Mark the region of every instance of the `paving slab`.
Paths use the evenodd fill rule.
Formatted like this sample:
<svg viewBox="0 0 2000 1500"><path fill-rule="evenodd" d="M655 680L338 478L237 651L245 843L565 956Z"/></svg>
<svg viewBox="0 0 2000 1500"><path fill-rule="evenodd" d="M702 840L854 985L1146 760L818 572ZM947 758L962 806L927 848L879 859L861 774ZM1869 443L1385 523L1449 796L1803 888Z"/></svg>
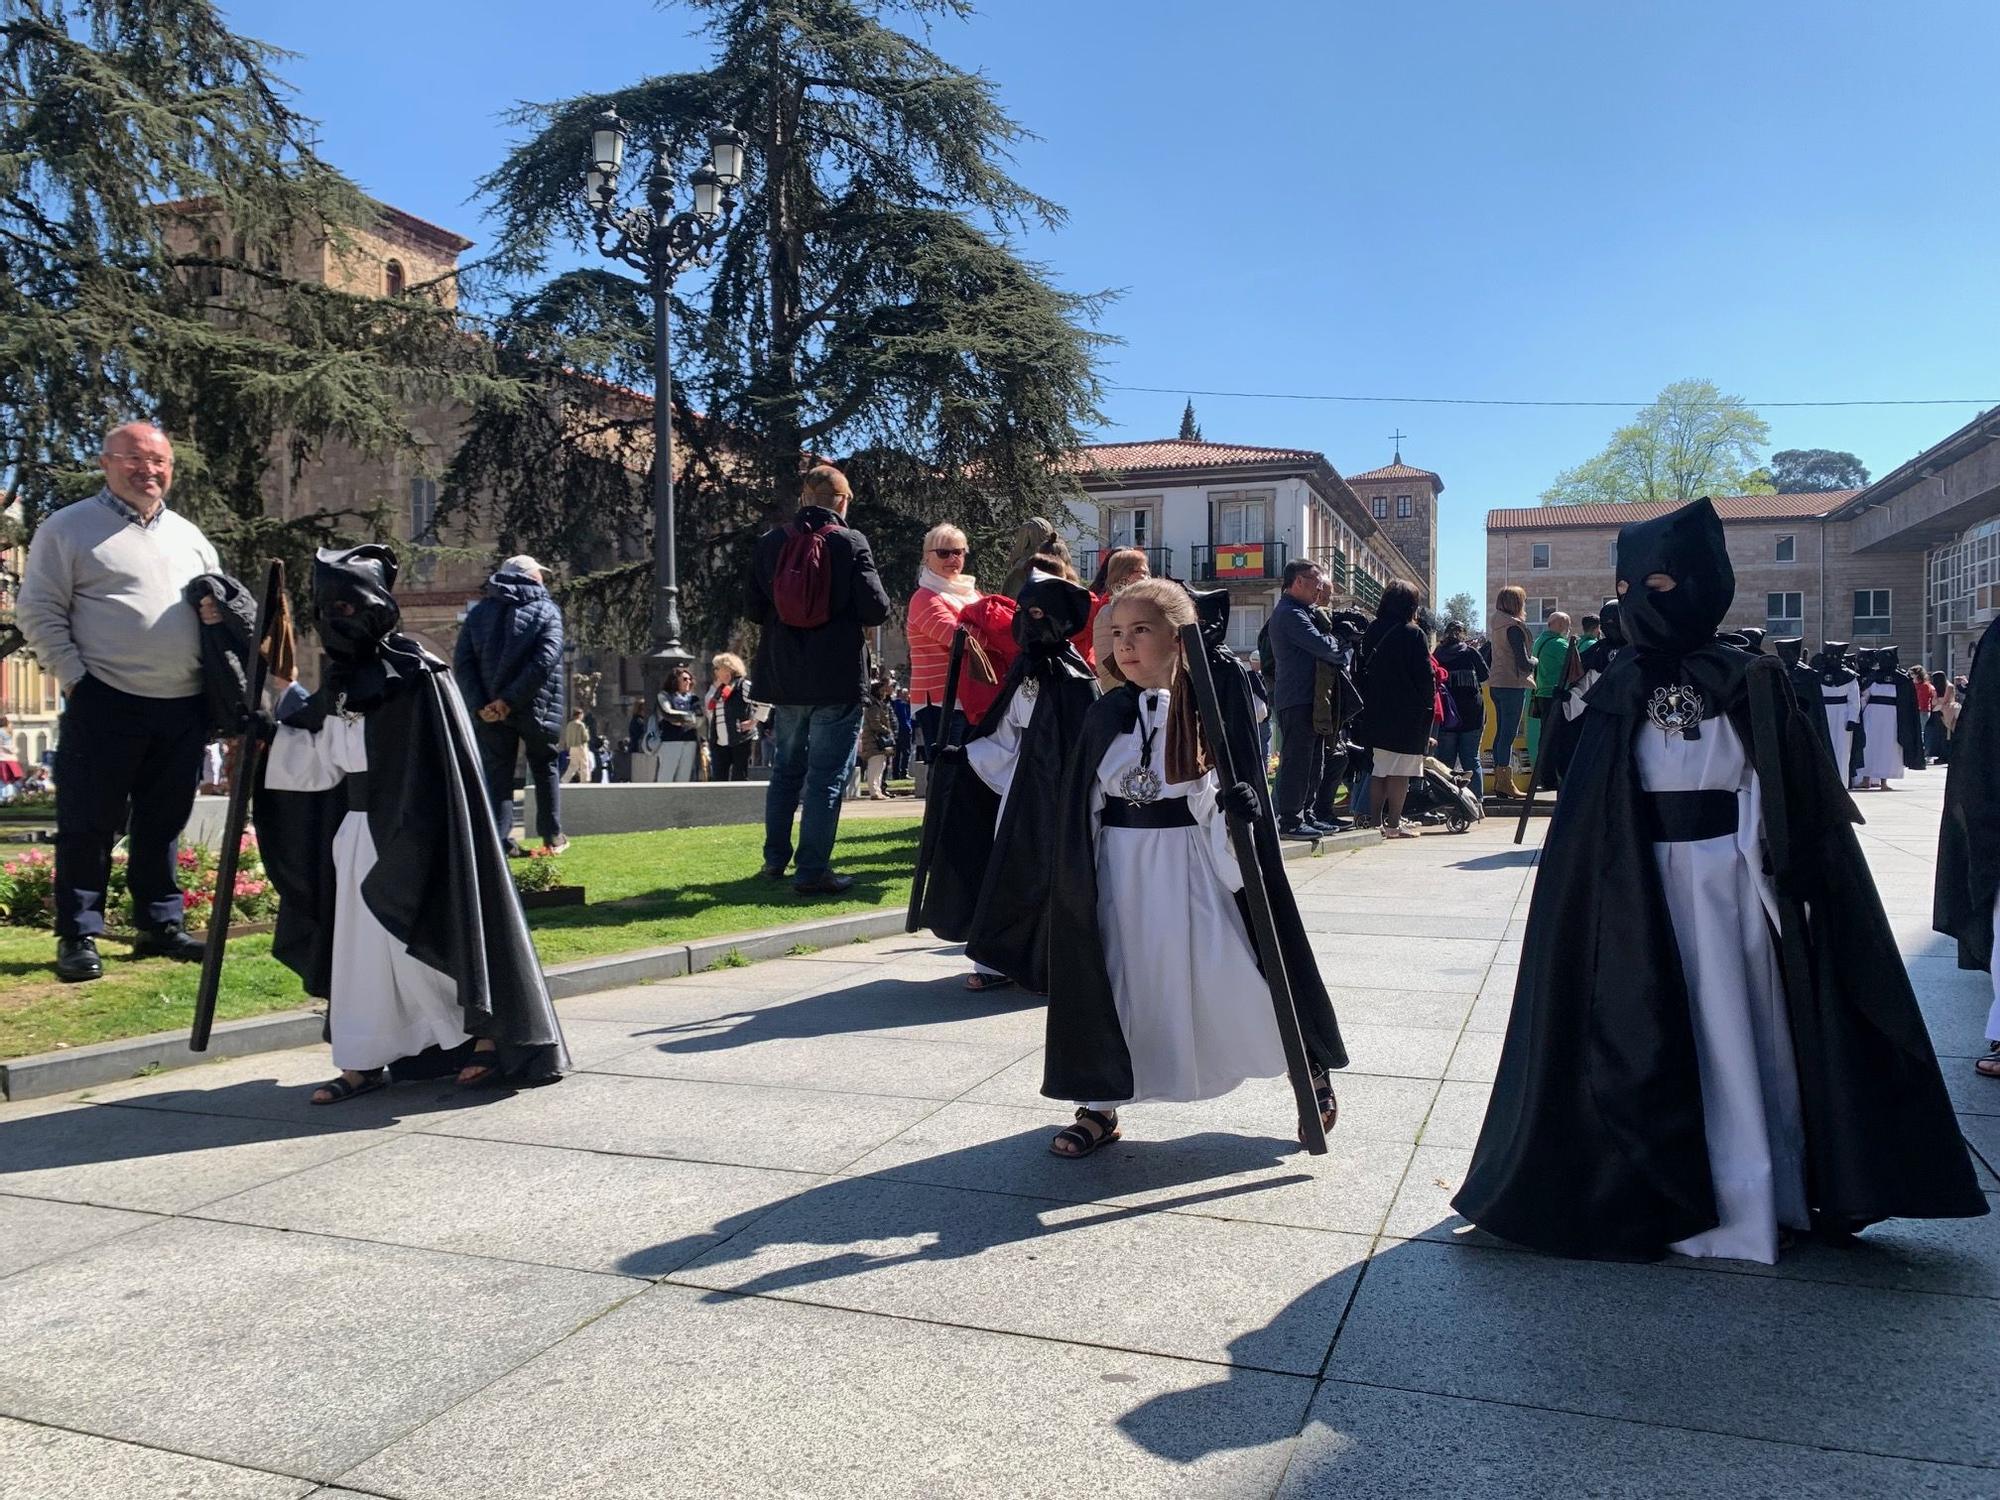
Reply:
<svg viewBox="0 0 2000 1500"><path fill-rule="evenodd" d="M1461 993L1439 993L1414 990L1381 990L1329 985L1329 996L1344 1032L1349 1026L1370 1025L1419 1027L1457 1031L1464 1026L1471 1007L1467 996Z"/></svg>
<svg viewBox="0 0 2000 1500"><path fill-rule="evenodd" d="M671 1285L656 1287L343 1477L368 1492L446 1500L490 1500L499 1473L509 1493L552 1500L712 1500L717 1496L868 1497L944 1496L1004 1500L1109 1495L1145 1500L1268 1494L1277 1482L1312 1389L1311 1380L1210 1366L1082 1345L892 1319L764 1299L719 1298ZM1158 1436L1188 1455L1161 1463L1150 1426L1132 1414L1171 1401L1175 1428ZM464 1462L471 1450L488 1456L477 1466Z"/></svg>
<svg viewBox="0 0 2000 1500"><path fill-rule="evenodd" d="M204 1218L639 1277L662 1276L719 1244L777 1204L826 1180L809 1174L448 1137L414 1135L203 1207Z"/></svg>
<svg viewBox="0 0 2000 1500"><path fill-rule="evenodd" d="M1008 1067L1039 1045L1039 1041L987 1046L876 1033L836 1034L806 1037L770 1036L737 1042L727 1037L679 1036L641 1043L602 1065L600 1070L625 1075L762 1085L777 1088L869 1094L943 1101L954 1099Z"/></svg>
<svg viewBox="0 0 2000 1500"><path fill-rule="evenodd" d="M0 1121L0 1192L170 1214L375 1144L380 1135L367 1129L348 1131L332 1128L308 1132L274 1122L94 1104L69 1105Z"/></svg>
<svg viewBox="0 0 2000 1500"><path fill-rule="evenodd" d="M1165 1212L1173 1198L1139 1208L1084 1205L875 1179L847 1179L795 1198L672 1278L674 1282L938 1322L1305 1375L1318 1371L1370 1243L1363 1237ZM1180 1200L1193 1207L1202 1189L1192 1186Z"/></svg>
<svg viewBox="0 0 2000 1500"><path fill-rule="evenodd" d="M1987 1300L1650 1266L1571 1262L1518 1251L1407 1241L1388 1247L1371 1262L1327 1372L1337 1379L1810 1445L1837 1433L1842 1444L1881 1454L2000 1468L2000 1435L1990 1416L2000 1405L2000 1368L1990 1354L2000 1343L2000 1304Z"/></svg>
<svg viewBox="0 0 2000 1500"><path fill-rule="evenodd" d="M937 1107L936 1101L584 1073L551 1087L499 1099L479 1109L462 1111L419 1127L427 1132L640 1156L658 1156L811 1172L835 1172L891 1138Z"/></svg>
<svg viewBox="0 0 2000 1500"><path fill-rule="evenodd" d="M1303 925L1308 932L1359 935L1374 935L1411 940L1394 946L1409 946L1441 936L1468 939L1501 939L1509 935L1506 915L1462 914L1443 919L1423 910L1402 905L1370 911L1342 910L1337 909L1301 911Z"/></svg>
<svg viewBox="0 0 2000 1500"><path fill-rule="evenodd" d="M1185 1211L1216 1217L1369 1235L1380 1229L1413 1149L1405 1143L1351 1137L1335 1129L1326 1157L1309 1158L1295 1139L1259 1132L1219 1132L1164 1118L1133 1125L1123 1138L1081 1162L1057 1157L1047 1149L1048 1139L1072 1118L1069 1110L1030 1111L957 1102L935 1113L849 1168L856 1175L1078 1202L1160 1205L1194 1196Z"/></svg>
<svg viewBox="0 0 2000 1500"><path fill-rule="evenodd" d="M1435 1080L1444 1071L1458 1037L1454 1029L1352 1023L1343 1019L1341 1029L1349 1060L1348 1075L1372 1074Z"/></svg>
<svg viewBox="0 0 2000 1500"><path fill-rule="evenodd" d="M248 1227L181 1220L145 1229L0 1281L0 1327L7 1329L7 1358L0 1361L0 1414L306 1478L331 1479L634 1292L632 1280Z"/></svg>
<svg viewBox="0 0 2000 1500"><path fill-rule="evenodd" d="M1379 1389L1334 1380L1320 1389L1278 1494L1280 1500L1623 1500L1715 1500L1719 1497L1783 1496L1790 1500L1852 1500L1858 1496L1895 1496L1918 1500L1969 1500L1993 1494L1990 1471L1586 1417L1510 1405Z"/></svg>
<svg viewBox="0 0 2000 1500"><path fill-rule="evenodd" d="M130 1080L85 1091L75 1098L95 1104L283 1122L314 1133L333 1129L348 1135L385 1134L402 1129L423 1116L469 1107L489 1096L458 1091L449 1079L392 1085L333 1107L310 1104L312 1091L337 1073L324 1044L198 1065L169 1075Z"/></svg>
<svg viewBox="0 0 2000 1500"><path fill-rule="evenodd" d="M75 1432L0 1418L0 1468L8 1500L147 1500L186 1497L190 1500L298 1500L316 1490L313 1481L274 1475Z"/></svg>
<svg viewBox="0 0 2000 1500"><path fill-rule="evenodd" d="M6 1277L35 1264L158 1222L154 1215L35 1198L0 1195L0 1277ZM4 1350L4 1332L0 1332L0 1350Z"/></svg>

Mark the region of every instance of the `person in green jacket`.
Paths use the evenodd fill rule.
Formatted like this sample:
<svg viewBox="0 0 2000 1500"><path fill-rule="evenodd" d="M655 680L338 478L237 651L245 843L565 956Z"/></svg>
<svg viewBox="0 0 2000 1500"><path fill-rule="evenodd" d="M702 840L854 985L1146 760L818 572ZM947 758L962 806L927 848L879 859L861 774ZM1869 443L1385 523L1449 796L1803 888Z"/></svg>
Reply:
<svg viewBox="0 0 2000 1500"><path fill-rule="evenodd" d="M1557 611L1549 616L1533 650L1535 662L1534 682L1527 734L1530 767L1536 763L1541 735L1547 715L1555 711L1552 704L1566 686L1573 648L1569 635L1571 619L1565 612Z"/></svg>
<svg viewBox="0 0 2000 1500"><path fill-rule="evenodd" d="M1579 629L1579 637L1575 644L1575 655L1580 660L1600 641L1601 617L1594 614L1586 614L1581 617Z"/></svg>

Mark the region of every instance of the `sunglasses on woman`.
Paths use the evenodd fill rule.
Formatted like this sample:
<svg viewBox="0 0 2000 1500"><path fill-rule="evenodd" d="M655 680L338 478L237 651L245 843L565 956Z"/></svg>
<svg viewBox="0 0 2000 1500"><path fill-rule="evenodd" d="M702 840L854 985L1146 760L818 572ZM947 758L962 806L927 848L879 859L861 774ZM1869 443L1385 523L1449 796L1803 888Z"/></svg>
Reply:
<svg viewBox="0 0 2000 1500"><path fill-rule="evenodd" d="M966 555L968 549L961 547L956 548L933 548L933 554L940 557L961 557Z"/></svg>

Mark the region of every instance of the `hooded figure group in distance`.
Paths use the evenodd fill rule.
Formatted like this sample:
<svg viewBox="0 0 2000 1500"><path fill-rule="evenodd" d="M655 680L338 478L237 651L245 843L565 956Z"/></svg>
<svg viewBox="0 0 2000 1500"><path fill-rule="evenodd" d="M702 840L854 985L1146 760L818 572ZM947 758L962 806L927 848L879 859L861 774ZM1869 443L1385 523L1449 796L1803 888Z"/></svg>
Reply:
<svg viewBox="0 0 2000 1500"><path fill-rule="evenodd" d="M299 974L307 993L328 1002L326 1033L340 1074L314 1092L314 1104L336 1104L391 1081L457 1073L461 1084L528 1086L555 1081L571 1064L487 802L470 720L447 666L399 629L396 554L385 545L319 551L313 571L313 615L326 659L317 693L283 683L255 809L265 866L281 897L272 953Z"/></svg>
<svg viewBox="0 0 2000 1500"><path fill-rule="evenodd" d="M1887 1217L1973 1217L1987 1212L1920 1013L1852 827L1857 816L1810 717L1821 705L1798 705L1784 663L1716 641L1736 584L1713 505L1704 500L1621 531L1616 555L1620 621L1627 642L1590 691L1578 746L1539 864L1504 1051L1473 1161L1453 1206L1481 1229L1529 1246L1576 1257L1653 1258L1668 1252L1774 1262L1789 1235L1810 1230L1837 1241Z"/></svg>

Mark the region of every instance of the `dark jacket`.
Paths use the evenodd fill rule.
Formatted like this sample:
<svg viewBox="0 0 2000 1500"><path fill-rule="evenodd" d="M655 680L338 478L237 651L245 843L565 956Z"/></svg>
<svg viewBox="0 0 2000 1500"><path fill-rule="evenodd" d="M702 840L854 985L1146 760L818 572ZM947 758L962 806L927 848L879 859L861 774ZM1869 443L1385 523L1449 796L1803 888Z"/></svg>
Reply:
<svg viewBox="0 0 2000 1500"><path fill-rule="evenodd" d="M475 713L491 701L504 701L512 708L509 723L524 733L536 732L551 745L558 739L563 718L564 685L561 665L563 629L560 611L544 586L521 573L503 570L491 576L481 600L472 607L461 628L453 655L453 675L469 709Z"/></svg>
<svg viewBox="0 0 2000 1500"><path fill-rule="evenodd" d="M802 506L796 515L815 525L835 524L824 535L832 570L830 612L827 624L806 630L786 625L778 617L772 598L772 582L791 523L770 530L757 540L752 560L745 614L761 628L754 673L761 700L777 705L844 706L858 704L866 694L869 675L863 629L884 623L891 607L864 534L840 524L836 513L819 506Z"/></svg>
<svg viewBox="0 0 2000 1500"><path fill-rule="evenodd" d="M1293 708L1309 708L1313 703L1317 678L1316 664L1323 662L1338 667L1345 659L1339 643L1316 623L1312 608L1287 594L1280 594L1266 628L1270 645L1270 657L1260 663L1267 671L1274 713Z"/></svg>
<svg viewBox="0 0 2000 1500"><path fill-rule="evenodd" d="M254 672L259 602L244 585L226 574L200 574L186 585L183 596L190 607L197 609L204 598L214 597L222 614L220 624L200 626L200 654L211 735L231 736L239 732L246 713L254 706L248 700L250 678Z"/></svg>
<svg viewBox="0 0 2000 1500"><path fill-rule="evenodd" d="M1413 623L1389 624L1379 620L1371 625L1362 645L1364 664L1359 685L1365 706L1356 727L1356 739L1367 747L1396 753L1421 755L1427 753L1434 717L1436 682L1424 633Z"/></svg>
<svg viewBox="0 0 2000 1500"><path fill-rule="evenodd" d="M1485 659L1477 648L1462 640L1455 644L1440 648L1436 654L1437 661L1447 674L1446 690L1450 693L1457 712L1459 731L1477 734L1483 729L1484 700L1479 686L1488 680L1490 673Z"/></svg>

